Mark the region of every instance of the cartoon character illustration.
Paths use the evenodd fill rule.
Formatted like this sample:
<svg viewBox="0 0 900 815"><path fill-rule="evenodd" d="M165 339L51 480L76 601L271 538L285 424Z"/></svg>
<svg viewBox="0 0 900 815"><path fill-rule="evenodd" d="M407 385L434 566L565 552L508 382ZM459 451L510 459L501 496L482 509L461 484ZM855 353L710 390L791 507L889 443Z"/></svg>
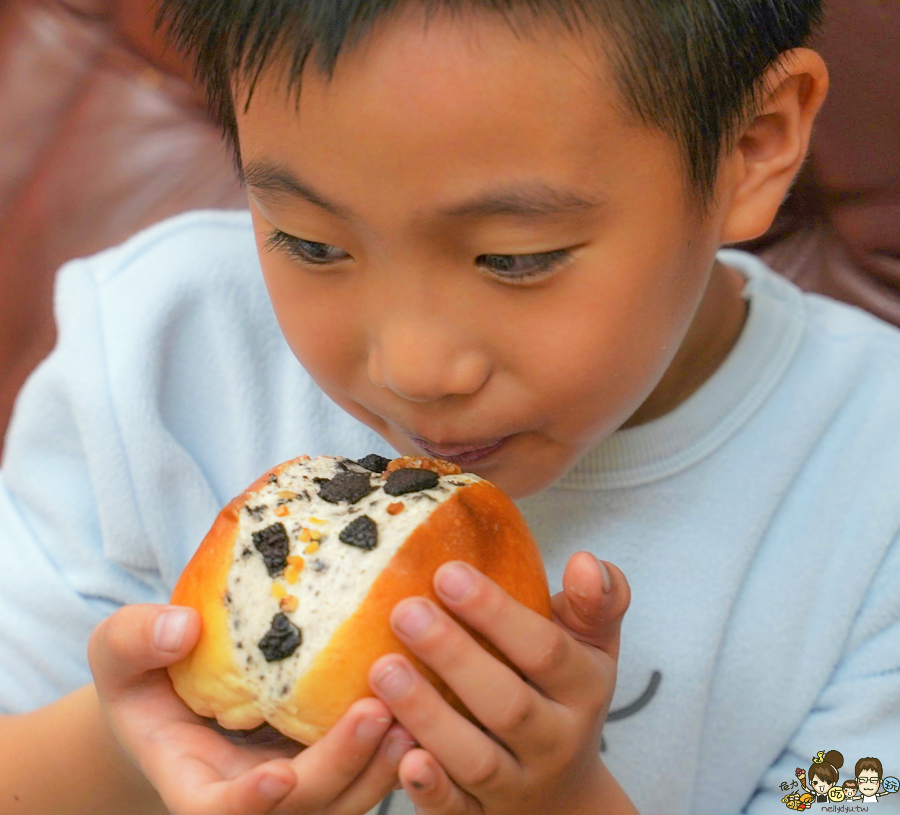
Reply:
<svg viewBox="0 0 900 815"><path fill-rule="evenodd" d="M851 800L858 795L857 783L855 779L849 779L844 782L842 786L844 793L844 800Z"/></svg>
<svg viewBox="0 0 900 815"><path fill-rule="evenodd" d="M802 795L795 792L785 796L782 800L788 809L800 811L811 808L813 796L807 792Z"/></svg>
<svg viewBox="0 0 900 815"><path fill-rule="evenodd" d="M802 788L812 796L814 801L820 803L827 803L830 799L828 794L830 789L837 783L839 776L838 770L843 764L843 755L835 749L827 752L821 750L815 757L808 771L809 788L802 777L798 774Z"/></svg>
<svg viewBox="0 0 900 815"><path fill-rule="evenodd" d="M863 803L876 803L879 798L897 791L900 786L900 780L890 777L884 779L884 791L879 793L878 788L882 786L883 770L881 761L874 757L864 757L857 761L855 767L856 780L859 794Z"/></svg>

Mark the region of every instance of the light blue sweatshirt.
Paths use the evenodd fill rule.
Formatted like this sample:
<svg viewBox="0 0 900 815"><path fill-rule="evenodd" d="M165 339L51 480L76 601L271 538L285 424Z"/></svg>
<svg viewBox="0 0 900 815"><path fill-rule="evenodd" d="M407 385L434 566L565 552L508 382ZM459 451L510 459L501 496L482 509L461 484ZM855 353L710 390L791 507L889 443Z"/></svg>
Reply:
<svg viewBox="0 0 900 815"><path fill-rule="evenodd" d="M644 815L782 812L784 789L820 750L839 750L845 758L840 784L863 755L880 757L887 775L900 775L900 406L900 332L857 309L801 292L748 254L722 251L720 258L746 276L749 317L737 345L715 375L675 411L649 424L617 432L597 446L551 488L518 502L542 548L553 592L569 555L586 548L624 569L634 598L625 619L618 684L606 728L604 760ZM198 212L168 220L97 256L65 264L56 283L57 348L28 380L15 408L0 472L0 710L24 713L91 681L85 650L91 628L124 603L166 602L176 579L223 504L273 464L300 454L394 455L387 443L329 401L293 357L278 329L262 282L248 213ZM408 799L397 793L382 812L412 813ZM898 794L879 799L879 811L898 811Z"/></svg>

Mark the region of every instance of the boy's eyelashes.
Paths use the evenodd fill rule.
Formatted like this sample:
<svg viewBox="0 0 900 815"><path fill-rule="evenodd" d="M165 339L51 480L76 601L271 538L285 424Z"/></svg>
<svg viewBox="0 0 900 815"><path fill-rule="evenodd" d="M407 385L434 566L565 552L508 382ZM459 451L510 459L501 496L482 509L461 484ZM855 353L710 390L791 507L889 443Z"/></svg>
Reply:
<svg viewBox="0 0 900 815"><path fill-rule="evenodd" d="M477 266L488 271L492 275L503 280L515 282L546 276L567 264L574 258L574 252L569 249L558 249L546 252L517 255L491 254L479 255L476 259ZM266 237L264 244L266 250L284 252L294 260L309 266L324 266L343 261L350 257L347 253L331 245L302 239L288 234L278 229L273 229Z"/></svg>

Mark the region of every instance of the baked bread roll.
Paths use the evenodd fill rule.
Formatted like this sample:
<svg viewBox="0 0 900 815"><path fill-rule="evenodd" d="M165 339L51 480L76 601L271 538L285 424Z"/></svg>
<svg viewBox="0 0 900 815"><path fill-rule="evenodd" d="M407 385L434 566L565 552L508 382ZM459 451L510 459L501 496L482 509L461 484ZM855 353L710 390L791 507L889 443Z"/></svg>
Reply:
<svg viewBox="0 0 900 815"><path fill-rule="evenodd" d="M199 642L186 658L168 668L176 692L199 716L214 717L226 729L251 729L267 722L290 738L309 745L322 737L355 700L373 695L367 683L368 670L380 655L403 652L459 712L469 715L462 704L436 675L419 662L391 632L388 616L398 601L413 594L437 600L432 584L434 572L443 562L462 559L490 577L520 602L550 618L551 610L547 582L540 554L522 516L509 498L491 483L438 459L404 458L391 461L373 454L357 461L340 457L298 458L272 469L224 508L179 579L170 602L198 609L203 623ZM485 648L500 656L482 637L476 637Z"/></svg>

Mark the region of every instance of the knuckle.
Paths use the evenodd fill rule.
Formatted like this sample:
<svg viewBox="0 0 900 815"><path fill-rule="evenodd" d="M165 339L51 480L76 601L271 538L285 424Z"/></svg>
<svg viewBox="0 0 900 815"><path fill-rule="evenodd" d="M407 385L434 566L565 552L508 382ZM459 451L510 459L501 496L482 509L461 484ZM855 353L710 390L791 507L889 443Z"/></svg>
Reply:
<svg viewBox="0 0 900 815"><path fill-rule="evenodd" d="M96 626L91 633L88 642L87 654L90 668L93 672L96 668L100 652L103 647L103 641L105 637L105 628L109 622L105 620Z"/></svg>
<svg viewBox="0 0 900 815"><path fill-rule="evenodd" d="M530 667L532 672L541 675L551 674L563 667L569 657L569 643L564 633L561 629L554 627L549 637L542 645Z"/></svg>
<svg viewBox="0 0 900 815"><path fill-rule="evenodd" d="M474 758L466 773L464 784L474 788L490 788L495 787L500 779L501 771L501 764L498 757L498 749L492 749Z"/></svg>
<svg viewBox="0 0 900 815"><path fill-rule="evenodd" d="M439 619L434 628L425 638L415 645L414 649L426 662L440 673L442 669L459 664L465 653L471 645L471 637L460 625L447 619Z"/></svg>
<svg viewBox="0 0 900 815"><path fill-rule="evenodd" d="M529 728L535 721L537 714L537 708L535 700L531 694L526 692L519 692L514 695L499 716L498 729L505 734L517 734Z"/></svg>
<svg viewBox="0 0 900 815"><path fill-rule="evenodd" d="M109 618L106 623L101 642L101 647L112 656L119 658L126 658L133 651L135 640L135 632L127 630L126 626L122 625L120 620Z"/></svg>

